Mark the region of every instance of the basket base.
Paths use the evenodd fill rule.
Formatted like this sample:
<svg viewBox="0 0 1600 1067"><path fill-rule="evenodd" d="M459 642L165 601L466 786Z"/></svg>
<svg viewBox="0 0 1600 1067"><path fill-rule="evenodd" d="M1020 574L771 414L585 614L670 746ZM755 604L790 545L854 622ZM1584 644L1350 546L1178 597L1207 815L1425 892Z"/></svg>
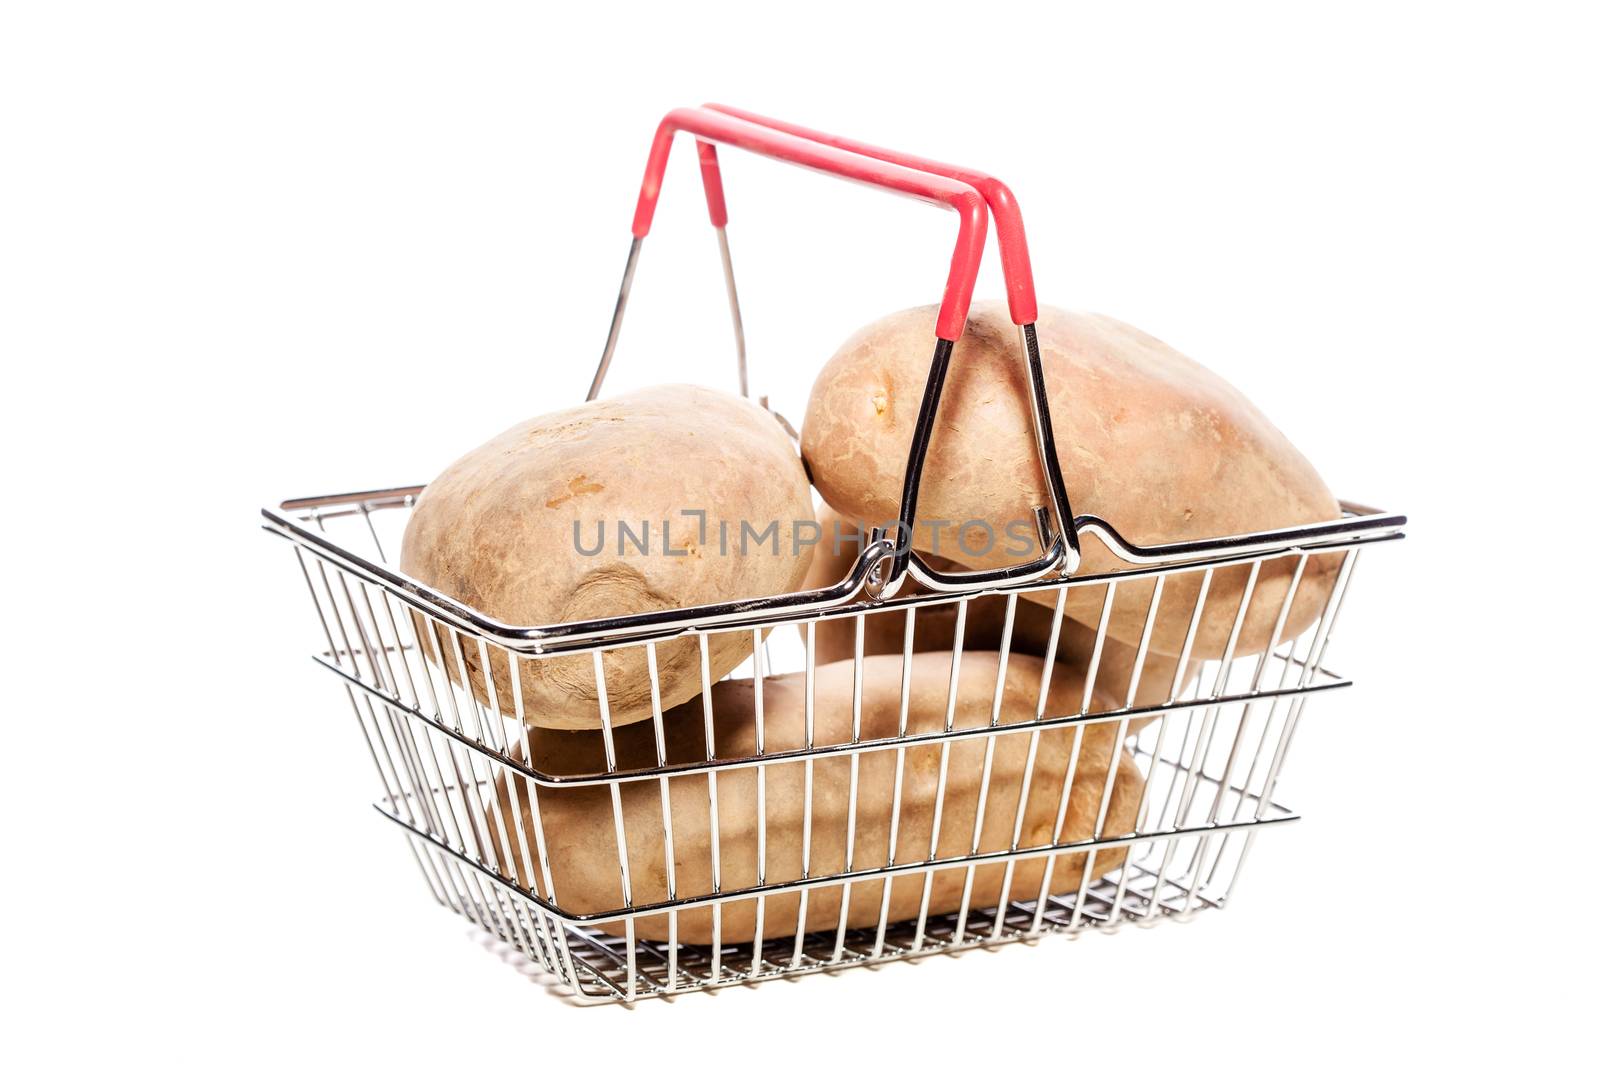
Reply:
<svg viewBox="0 0 1600 1067"><path fill-rule="evenodd" d="M891 923L884 926L808 933L798 941L793 935L718 947L636 939L630 954L628 938L552 917L484 874L430 843L410 842L436 898L554 978L576 1001L598 1003L652 998L840 969L1038 940L1051 935L1074 936L1090 928L1109 931L1128 923L1144 926L1171 919L1183 920L1226 903L1213 888L1230 886L1232 878L1216 878L1222 865L1237 871L1248 845L1242 832L1211 839L1221 850L1204 849L1200 839L1178 839L1169 853L1164 845L1152 845L1125 867L1093 882L1081 893L1062 893L1042 901L1012 901L997 922L998 907L991 906Z"/></svg>

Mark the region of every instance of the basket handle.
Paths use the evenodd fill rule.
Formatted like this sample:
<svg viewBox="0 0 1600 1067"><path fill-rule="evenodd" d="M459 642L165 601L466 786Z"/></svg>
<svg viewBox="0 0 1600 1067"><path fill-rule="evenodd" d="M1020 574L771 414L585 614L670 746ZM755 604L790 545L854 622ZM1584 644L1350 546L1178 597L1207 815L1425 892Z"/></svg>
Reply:
<svg viewBox="0 0 1600 1067"><path fill-rule="evenodd" d="M677 132L693 133L699 140L699 157L711 221L720 229L726 225L726 207L714 144L721 143L829 174L883 188L957 211L959 228L935 331L939 337L954 342L962 333L986 239L988 218L984 200L974 187L958 180L863 155L705 109L683 108L670 112L659 125L653 141L634 216L633 235L640 240L649 232L672 142Z"/></svg>
<svg viewBox="0 0 1600 1067"><path fill-rule="evenodd" d="M987 233L988 209L992 199L1007 222L1002 254L1013 316L1017 320L1026 360L1034 437L1051 504L1034 514L1045 553L1031 564L997 570L943 574L917 564L916 577L921 584L938 589L959 589L980 584L1019 583L1075 569L1080 557L1076 529L1056 456L1034 325L1037 313L1020 211L1003 183L986 175L872 147L807 131L807 136L721 111L686 108L672 110L657 126L633 219L633 238L605 348L588 396L594 400L613 356L642 239L648 235L672 143L679 131L695 135L708 211L719 238L739 352L742 391L747 392L742 328L726 238L726 204L715 145L725 144L840 177L884 188L955 210L961 221L935 328L936 344L908 456L890 574L873 592L891 596L912 567L911 541L922 472L954 344L962 336ZM969 174L985 184L983 192L956 174Z"/></svg>
<svg viewBox="0 0 1600 1067"><path fill-rule="evenodd" d="M1010 189L997 178L975 169L935 161L824 132L718 103L706 103L703 108L861 155L961 181L979 191L991 211L1007 290L1008 303L1013 322L1019 326L1035 323L1039 315L1030 257L1020 208ZM726 225L726 212L714 150L705 179L706 196L712 208L713 226Z"/></svg>
<svg viewBox="0 0 1600 1067"><path fill-rule="evenodd" d="M992 213L1012 320L1019 327L1020 339L1028 364L1028 382L1034 434L1051 507L1066 542L1066 570L1075 568L1079 552L1076 524L1060 468L1046 396L1035 328L1038 306L1021 209L1010 189L999 179L973 168L949 164L827 133L722 104L708 103L704 108L854 153L962 181L980 192ZM726 210L714 153L705 176L708 204L712 205L713 225L726 225ZM927 585L951 590L965 584L953 576L918 566L918 579Z"/></svg>

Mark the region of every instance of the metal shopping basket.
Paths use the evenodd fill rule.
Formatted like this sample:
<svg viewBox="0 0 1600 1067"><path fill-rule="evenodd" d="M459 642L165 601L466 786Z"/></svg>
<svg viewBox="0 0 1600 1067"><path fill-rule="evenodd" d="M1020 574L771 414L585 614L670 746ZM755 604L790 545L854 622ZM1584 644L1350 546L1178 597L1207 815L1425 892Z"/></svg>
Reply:
<svg viewBox="0 0 1600 1067"><path fill-rule="evenodd" d="M654 996L1195 914L1227 903L1259 831L1297 818L1275 799L1281 771L1309 695L1351 684L1323 664L1358 558L1368 545L1401 539L1404 517L1346 504L1340 521L1159 546L1134 546L1095 516L1073 516L1057 462L1034 323L1037 315L1020 213L1006 186L991 177L715 106L671 111L656 131L620 295L590 398L598 393L616 344L630 285L675 133L695 137L710 215L719 238L745 391L744 348L715 146L734 146L953 208L961 219L896 529L870 531L849 574L832 588L547 627L490 618L402 574L389 563L420 486L291 500L263 511L266 529L290 543L321 623L317 663L343 684L383 789L376 807L405 839L434 898L510 946L586 1002ZM1029 381L1034 436L1050 500L1035 514L1040 558L1002 570L949 572L908 549L917 487L954 340L961 335L991 212ZM895 615L904 629L902 677L907 678L918 619L953 618L949 714L929 728L907 726L908 681L902 681L899 727L874 737L861 733L862 632L872 616ZM1004 618L998 670L1004 680L1021 594L1053 603L1034 714L1002 722L998 709L987 723L957 725L952 711L970 614L989 609ZM588 656L596 677L600 756L580 771L544 765L519 683L526 660ZM607 703L602 650L644 648L652 685L651 745L643 762L620 759ZM717 752L708 635L743 634L752 653L738 672L754 685L755 749ZM845 738L818 738L815 645L818 625L855 628L853 728ZM1068 600L1088 597L1100 606L1080 702L1063 708L1045 700ZM1198 580L1185 638L1163 700L1137 697L1164 588ZM1108 702L1093 696L1113 606L1134 597L1145 618L1126 691ZM804 784L799 864L780 877L770 855L768 790L781 774ZM955 752L983 753L970 848L941 839L949 769ZM615 867L615 907L580 912L563 903L564 868L575 850L600 850ZM661 708L656 652L672 641L698 644L704 693L689 712ZM789 668L803 673L804 734L784 745L763 734L761 688ZM909 766L939 767L927 840L898 839ZM1089 760L1080 757L1091 729L1113 734L1098 808L1066 818ZM1114 775L1125 760L1138 768L1136 813L1125 828L1107 822ZM1061 797L1047 839L1025 839L1020 827L1031 788ZM1002 793L991 770L997 745L1026 743L1027 752L1017 797ZM1193 638L1206 611L1232 618L1220 656L1200 664ZM855 853L861 811L888 811L888 848L880 856ZM1015 830L996 847L979 839L985 810L1016 804ZM1119 570L1077 574L1082 538L1093 538L1116 558ZM754 786L755 810L724 835L734 778ZM1264 569L1289 576L1280 604L1253 602ZM1247 651L1238 640L1253 610L1273 620L1267 641ZM755 876L732 878L722 860L733 846L756 852ZM704 755L667 744L686 713L704 740ZM864 765L893 766L890 795L864 795ZM843 861L814 864L816 835L843 832ZM550 813L580 795L598 817L579 827ZM958 908L930 906L939 879L964 886ZM1065 766L1038 758L1053 734L1073 739ZM1335 575L1314 592L1301 579L1312 560ZM707 840L692 844L683 837L686 802L693 810ZM822 788L845 823L821 826ZM1284 627L1292 608L1315 619L1292 636ZM892 910L889 901L905 886L920 908ZM643 866L666 878L662 893L644 889Z"/></svg>

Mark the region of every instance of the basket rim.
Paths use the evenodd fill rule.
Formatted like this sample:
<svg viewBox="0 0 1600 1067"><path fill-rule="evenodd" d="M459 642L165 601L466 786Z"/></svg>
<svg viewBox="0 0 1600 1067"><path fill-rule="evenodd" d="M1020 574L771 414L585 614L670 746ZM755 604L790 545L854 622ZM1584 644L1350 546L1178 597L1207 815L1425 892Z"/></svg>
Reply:
<svg viewBox="0 0 1600 1067"><path fill-rule="evenodd" d="M1229 536L1140 547L1124 537L1105 519L1086 514L1075 517L1078 535L1092 535L1131 569L1108 572L1062 574L1042 579L1029 573L1015 579L1001 575L954 590L939 587L934 571L913 551L911 575L924 590L880 601L870 598L871 571L894 553L887 539L865 545L848 575L831 587L665 610L535 626L515 624L484 613L379 561L334 542L308 520L410 507L425 486L415 486L294 498L260 509L264 530L397 596L410 607L511 652L535 656L595 650L764 625L817 621L869 612L949 604L983 595L1014 594L1118 582L1202 569L1217 565L1327 552L1403 539L1407 516L1339 500L1344 517L1332 521Z"/></svg>

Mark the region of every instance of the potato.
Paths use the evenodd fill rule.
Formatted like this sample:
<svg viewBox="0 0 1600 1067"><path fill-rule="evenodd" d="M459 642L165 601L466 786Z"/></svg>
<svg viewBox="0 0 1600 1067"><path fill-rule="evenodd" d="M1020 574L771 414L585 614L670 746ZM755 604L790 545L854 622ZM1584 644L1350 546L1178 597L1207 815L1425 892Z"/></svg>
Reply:
<svg viewBox="0 0 1600 1067"><path fill-rule="evenodd" d="M1237 389L1154 338L1106 316L1042 308L1037 331L1058 452L1071 502L1078 514L1101 516L1129 541L1144 546L1254 532L1339 518L1340 507L1306 460ZM1024 357L1004 304L976 303L953 355L922 477L914 544L976 569L1016 564L1038 554L1029 516L1046 498L1031 432ZM802 453L822 498L861 525L888 524L898 512L907 457L933 350L934 308L904 310L873 323L846 341L815 382L802 429ZM1247 566L1232 566L1216 571L1196 638L1194 657L1221 657L1246 583ZM1264 649L1295 570L1294 558L1264 563L1236 652L1245 656ZM1150 647L1171 656L1180 652L1202 579L1193 572L1168 577ZM1307 629L1321 612L1337 573L1338 554L1311 555L1284 631L1285 640ZM1132 646L1139 638L1154 578L1122 584L1115 601L1107 635ZM1084 538L1081 573L1105 573L1129 568L1091 536ZM1069 599L1067 611L1080 622L1095 624L1100 604ZM1041 602L1053 601L1053 592L1030 595Z"/></svg>
<svg viewBox="0 0 1600 1067"><path fill-rule="evenodd" d="M422 491L403 536L401 571L498 620L514 625L535 626L611 617L792 591L800 587L813 551L795 529L814 519L808 482L789 438L772 414L742 399L695 386L670 385L599 400L523 422L457 460ZM592 654L584 653L521 661L520 679L526 713L535 725L571 729L600 727ZM621 725L650 716L651 698L645 651L634 647L609 651L603 657L611 721ZM663 707L685 702L702 690L698 642L693 638L661 643L657 655ZM710 678L719 679L752 652L749 633L731 633L710 638ZM503 709L512 707L509 664L503 653L490 651L494 689ZM475 641L462 648L470 683L481 701L488 697ZM434 627L451 679L460 679L448 629ZM425 654L434 651L418 620Z"/></svg>
<svg viewBox="0 0 1600 1067"><path fill-rule="evenodd" d="M805 588L826 588L845 577L861 548L856 526L825 504L817 518L823 532L805 582ZM1128 692L1138 648L1108 637L1104 640L1089 711L1108 711L1128 706ZM965 649L999 650L1004 635L1005 595L985 595L969 602L962 638ZM1054 593L1049 607L1019 598L1013 616L1012 651L1041 657L1047 650L1054 613ZM917 608L912 651L948 650L953 647L957 605L947 604ZM902 654L907 616L905 610L877 612L863 615L863 655ZM1156 706L1172 698L1177 658L1148 648L1133 706ZM1077 622L1064 612L1055 657L1086 672L1094 649L1096 627ZM816 663L854 658L856 620L842 619L816 623ZM1083 587L1068 593L1068 604L1079 598L1094 602L1096 624L1104 593L1097 587ZM1191 656L1179 693L1185 690L1199 672L1201 661ZM942 571L962 570L961 565L933 556L928 561ZM1129 725L1136 730L1152 720L1140 718Z"/></svg>
<svg viewBox="0 0 1600 1067"><path fill-rule="evenodd" d="M610 788L605 786L539 787L539 802L558 906L581 916L623 907ZM1131 757L1116 748L1114 726L1086 726L1061 841L1092 839L1112 759L1119 759L1102 837L1114 837L1133 830L1144 782ZM746 767L717 773L721 887L725 892L757 885L757 770ZM658 781L640 781L620 786L633 902L638 906L667 901L661 796ZM679 899L712 892L708 777L702 773L670 777L674 869ZM773 884L801 878L805 772L800 762L766 767L766 883ZM816 876L844 871L851 757L839 754L815 761L809 874ZM860 753L853 864L858 871L887 864L896 757L892 750ZM952 741L936 856L953 857L971 853L986 741ZM900 863L929 857L942 744L932 743L907 749L895 860ZM1075 728L1042 730L1019 841L1021 848L1050 844ZM1029 738L1018 732L997 738L978 851L1005 851L1011 844ZM863 660L861 738L894 737L898 728L902 657L876 656ZM717 756L754 755L754 681L744 679L719 683L711 690ZM914 655L907 729L914 735L943 729L951 663L947 652ZM815 743L821 747L851 740L852 662L817 667L815 678ZM767 678L763 686L766 752L803 747L804 674ZM957 729L989 723L999 656L974 652L962 658L955 712ZM560 775L604 768L597 735L545 731L535 737L535 766ZM1013 655L1003 691L1002 722L1032 718L1043 661ZM667 714L668 763L697 762L706 757L699 701ZM653 726L643 723L614 731L619 768L655 767ZM845 922L850 928L877 924L884 883L877 879L853 885ZM838 928L842 892L831 887L810 891L805 922L808 931ZM764 936L794 934L800 895L789 891L766 898ZM725 943L753 940L757 908L749 900L722 905L721 936ZM914 917L920 908L923 874L895 876L888 911L890 922ZM933 875L930 915L959 908L966 872L952 869ZM1082 677L1060 667L1052 673L1050 715L1077 712ZM973 879L972 908L996 905L1006 864L996 861L979 867ZM682 912L676 928L679 941L703 944L713 940L710 906ZM1044 874L1044 860L1016 863L1010 897L1021 900L1037 897ZM1075 890L1084 874L1083 852L1057 858L1050 891ZM637 934L654 940L669 936L665 915L638 919ZM507 867L525 888L535 877L515 844ZM1124 848L1096 853L1096 875L1122 863ZM499 818L514 828L506 782L497 783ZM528 798L518 789L524 826L530 825Z"/></svg>

